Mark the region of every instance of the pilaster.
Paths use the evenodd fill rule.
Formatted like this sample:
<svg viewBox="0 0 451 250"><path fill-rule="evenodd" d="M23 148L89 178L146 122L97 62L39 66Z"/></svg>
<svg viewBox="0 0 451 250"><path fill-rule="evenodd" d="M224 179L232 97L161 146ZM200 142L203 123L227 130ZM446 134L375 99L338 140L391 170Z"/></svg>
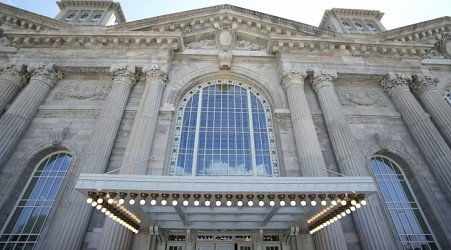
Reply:
<svg viewBox="0 0 451 250"><path fill-rule="evenodd" d="M389 73L381 80L380 84L390 96L397 109L401 114L402 118L408 129L432 170L440 186L448 200L451 201L451 182L448 182L451 178L451 150L441 135L408 88L411 83L411 78L403 74L399 74ZM428 88L426 85L423 89Z"/></svg>
<svg viewBox="0 0 451 250"><path fill-rule="evenodd" d="M295 138L296 145L301 167L302 176L328 176L327 169L322 153L318 138L310 111L307 99L304 90L304 80L307 75L305 71L299 71L295 69L292 69L283 71L282 76L281 85L285 88L289 105ZM340 223L337 222L332 225L322 230L314 236L315 246L319 249L329 249L333 246L334 249L347 249L345 240Z"/></svg>
<svg viewBox="0 0 451 250"><path fill-rule="evenodd" d="M6 65L1 67L0 68L0 114L16 95L19 91L21 89L25 86L28 79L28 76L25 65Z"/></svg>
<svg viewBox="0 0 451 250"><path fill-rule="evenodd" d="M341 172L348 176L370 176L369 170L366 167L366 162L355 141L338 97L334 89L333 81L338 77L336 71L328 70L314 70L312 85L317 94L336 159ZM397 249L401 248L399 242L397 242L392 233L382 207L383 203L375 196L367 198L368 204L366 208L358 211L353 215L361 243L364 249Z"/></svg>
<svg viewBox="0 0 451 250"><path fill-rule="evenodd" d="M153 141L159 111L163 92L168 73L168 67L157 65L152 65L143 69L143 71L146 75L146 84L142 98L134 122L124 156L123 166L128 166L120 170L120 174L146 174L149 159ZM128 249L131 247L132 233L124 227L113 221L107 220L104 226L104 232L99 249L109 250L110 249Z"/></svg>
<svg viewBox="0 0 451 250"><path fill-rule="evenodd" d="M94 173L99 174L105 172L127 102L131 91L137 80L137 77L134 66L112 66L110 71L113 75L113 86L97 119L90 143L83 161L81 167L80 173ZM68 190L72 190L70 194L64 201L65 205L61 206L60 212L55 217L54 229L49 231L45 241L43 241L43 249L80 249L92 211L91 207L86 205L86 196L74 190L76 177L73 182L68 183Z"/></svg>
<svg viewBox="0 0 451 250"><path fill-rule="evenodd" d="M28 71L31 75L30 84L19 94L10 107L3 115L0 119L0 136L1 140L0 147L0 168L2 168L19 141L22 135L28 127L39 107L55 84L58 78L62 78L62 74L56 70L54 66L52 64L48 65L29 66Z"/></svg>
<svg viewBox="0 0 451 250"><path fill-rule="evenodd" d="M430 75L413 74L412 77L412 87L413 91L419 98L425 108L431 116L444 138L447 142L450 147L451 145L451 109L450 105L446 102L437 88L438 79Z"/></svg>

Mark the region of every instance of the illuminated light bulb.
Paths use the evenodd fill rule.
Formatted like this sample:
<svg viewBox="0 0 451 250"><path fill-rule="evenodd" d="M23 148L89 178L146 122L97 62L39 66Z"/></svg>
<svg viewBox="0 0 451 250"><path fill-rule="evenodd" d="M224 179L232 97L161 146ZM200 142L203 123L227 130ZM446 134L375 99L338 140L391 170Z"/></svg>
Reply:
<svg viewBox="0 0 451 250"><path fill-rule="evenodd" d="M367 204L366 200L361 200L360 203L361 205L365 206Z"/></svg>
<svg viewBox="0 0 451 250"><path fill-rule="evenodd" d="M98 210L102 209L102 204L101 206L100 204L96 206L97 211Z"/></svg>
<svg viewBox="0 0 451 250"><path fill-rule="evenodd" d="M206 200L204 204L206 205L204 206L210 206L210 204L211 204L209 200Z"/></svg>
<svg viewBox="0 0 451 250"><path fill-rule="evenodd" d="M88 204L89 202L89 204L93 202L93 199L90 197L88 197L86 201Z"/></svg>
<svg viewBox="0 0 451 250"><path fill-rule="evenodd" d="M355 206L357 202L355 200L351 200L351 205Z"/></svg>
<svg viewBox="0 0 451 250"><path fill-rule="evenodd" d="M199 200L195 200L194 202L194 206L199 206L200 204Z"/></svg>
<svg viewBox="0 0 451 250"><path fill-rule="evenodd" d="M350 209L351 211L355 211L357 209L353 206L351 206Z"/></svg>
<svg viewBox="0 0 451 250"><path fill-rule="evenodd" d="M117 217L116 215L113 215L112 219L116 221Z"/></svg>
<svg viewBox="0 0 451 250"><path fill-rule="evenodd" d="M220 200L217 200L215 203L216 206L219 207L223 204L222 203Z"/></svg>
<svg viewBox="0 0 451 250"><path fill-rule="evenodd" d="M103 203L103 198L98 198L97 201L98 205L99 204Z"/></svg>
<svg viewBox="0 0 451 250"><path fill-rule="evenodd" d="M111 214L111 212L107 210L105 213L106 217L107 216Z"/></svg>
<svg viewBox="0 0 451 250"><path fill-rule="evenodd" d="M296 201L292 200L291 202L290 200L290 205L292 206L296 206Z"/></svg>
<svg viewBox="0 0 451 250"><path fill-rule="evenodd" d="M97 206L97 202L95 201L94 200L91 204L92 207L96 207Z"/></svg>
<svg viewBox="0 0 451 250"><path fill-rule="evenodd" d="M111 212L109 215L109 218L113 218L114 216L113 212L112 214Z"/></svg>
<svg viewBox="0 0 451 250"><path fill-rule="evenodd" d="M104 208L101 209L101 212L104 213L108 210L104 207Z"/></svg>
<svg viewBox="0 0 451 250"><path fill-rule="evenodd" d="M183 202L183 206L188 206L189 205L189 201L188 200L184 200Z"/></svg>
<svg viewBox="0 0 451 250"><path fill-rule="evenodd" d="M243 202L241 200L237 202L237 204L239 207L243 206Z"/></svg>
<svg viewBox="0 0 451 250"><path fill-rule="evenodd" d="M344 217L347 215L345 212L341 212L341 216Z"/></svg>
<svg viewBox="0 0 451 250"><path fill-rule="evenodd" d="M177 206L178 205L178 201L177 200L173 200L172 202L172 206Z"/></svg>
<svg viewBox="0 0 451 250"><path fill-rule="evenodd" d="M330 219L329 221L330 223L334 223L335 222L334 219Z"/></svg>
<svg viewBox="0 0 451 250"><path fill-rule="evenodd" d="M226 203L226 204L229 208L232 204L232 201L228 200Z"/></svg>
<svg viewBox="0 0 451 250"><path fill-rule="evenodd" d="M331 205L336 206L337 205L337 201L336 200L332 200L331 203Z"/></svg>
<svg viewBox="0 0 451 250"><path fill-rule="evenodd" d="M303 200L300 202L301 206L306 206L307 202L304 200Z"/></svg>
<svg viewBox="0 0 451 250"><path fill-rule="evenodd" d="M258 203L260 207L263 207L264 205L264 201L259 201L259 203Z"/></svg>
<svg viewBox="0 0 451 250"><path fill-rule="evenodd" d="M251 207L254 205L253 201L251 200L249 201L248 202L248 206Z"/></svg>
<svg viewBox="0 0 451 250"><path fill-rule="evenodd" d="M329 220L328 222L327 220L326 225L330 225L331 224Z"/></svg>
<svg viewBox="0 0 451 250"><path fill-rule="evenodd" d="M166 206L167 205L167 201L168 200L164 199L162 200L161 201L161 205Z"/></svg>
<svg viewBox="0 0 451 250"><path fill-rule="evenodd" d="M118 202L118 203L122 205L123 203L124 205L125 200L122 198L120 198Z"/></svg>
<svg viewBox="0 0 451 250"><path fill-rule="evenodd" d="M314 200L311 201L311 206L316 206L317 204L318 203Z"/></svg>
<svg viewBox="0 0 451 250"><path fill-rule="evenodd" d="M130 205L134 205L135 204L135 200L134 199L130 199L129 202Z"/></svg>
<svg viewBox="0 0 451 250"><path fill-rule="evenodd" d="M150 203L153 207L154 206L157 204L157 201L154 199L152 199Z"/></svg>
<svg viewBox="0 0 451 250"><path fill-rule="evenodd" d="M324 200L322 200L321 203L322 206L326 206L327 204L328 203Z"/></svg>
<svg viewBox="0 0 451 250"><path fill-rule="evenodd" d="M269 204L271 207L275 206L275 201L273 200L272 199L269 203Z"/></svg>
<svg viewBox="0 0 451 250"><path fill-rule="evenodd" d="M338 219L336 215L335 217L333 217L334 222L335 221L338 221Z"/></svg>
<svg viewBox="0 0 451 250"><path fill-rule="evenodd" d="M350 214L351 212L351 210L349 209L347 209L345 210L346 214Z"/></svg>
<svg viewBox="0 0 451 250"><path fill-rule="evenodd" d="M146 202L145 199L141 199L140 201L140 205L145 205Z"/></svg>
<svg viewBox="0 0 451 250"><path fill-rule="evenodd" d="M339 219L341 219L342 218L341 214L338 214L336 217Z"/></svg>
<svg viewBox="0 0 451 250"><path fill-rule="evenodd" d="M360 202L359 204L358 202L355 206L356 208L360 208L361 206Z"/></svg>
<svg viewBox="0 0 451 250"><path fill-rule="evenodd" d="M114 199L113 198L109 198L108 200L108 204L112 204L114 201Z"/></svg>
<svg viewBox="0 0 451 250"><path fill-rule="evenodd" d="M312 234L314 233L314 232L313 230L308 233Z"/></svg>
<svg viewBox="0 0 451 250"><path fill-rule="evenodd" d="M279 206L283 206L282 207L286 205L286 202L283 200L281 200L279 204L281 205Z"/></svg>

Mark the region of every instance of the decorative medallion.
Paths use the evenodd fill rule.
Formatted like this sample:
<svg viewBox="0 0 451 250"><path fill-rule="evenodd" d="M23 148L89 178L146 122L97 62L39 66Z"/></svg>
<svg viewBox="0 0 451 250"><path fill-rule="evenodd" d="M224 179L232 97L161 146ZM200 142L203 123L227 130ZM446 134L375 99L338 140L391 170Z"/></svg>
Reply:
<svg viewBox="0 0 451 250"><path fill-rule="evenodd" d="M234 48L236 44L236 36L235 31L231 29L231 24L228 22L223 22L221 26L223 26L216 33L215 39L217 45L219 49L224 50L230 50Z"/></svg>
<svg viewBox="0 0 451 250"><path fill-rule="evenodd" d="M441 40L440 40L435 44L435 48L446 58L451 58L451 33L447 32L448 33L444 33L441 37Z"/></svg>

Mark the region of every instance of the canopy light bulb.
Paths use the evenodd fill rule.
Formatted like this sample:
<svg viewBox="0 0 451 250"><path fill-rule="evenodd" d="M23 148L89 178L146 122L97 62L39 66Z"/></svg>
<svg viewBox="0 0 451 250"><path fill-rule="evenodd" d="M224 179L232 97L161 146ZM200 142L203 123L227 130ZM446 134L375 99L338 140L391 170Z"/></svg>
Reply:
<svg viewBox="0 0 451 250"><path fill-rule="evenodd" d="M177 206L178 205L178 201L177 200L173 200L172 203L173 206Z"/></svg>
<svg viewBox="0 0 451 250"><path fill-rule="evenodd" d="M189 201L188 200L184 200L183 202L183 206L188 206L189 205Z"/></svg>
<svg viewBox="0 0 451 250"><path fill-rule="evenodd" d="M341 203L342 206L344 206L348 203L347 202L346 200L342 200Z"/></svg>
<svg viewBox="0 0 451 250"><path fill-rule="evenodd" d="M301 206L306 206L307 202L304 200L303 200L300 202Z"/></svg>
<svg viewBox="0 0 451 250"><path fill-rule="evenodd" d="M130 199L129 202L130 205L134 205L135 204L135 200L134 199Z"/></svg>
<svg viewBox="0 0 451 250"><path fill-rule="evenodd" d="M197 200L194 201L194 206L199 206L200 204L201 203Z"/></svg>
<svg viewBox="0 0 451 250"><path fill-rule="evenodd" d="M103 203L103 199L102 198L98 198L97 201L98 205L99 204Z"/></svg>
<svg viewBox="0 0 451 250"><path fill-rule="evenodd" d="M337 201L336 200L332 200L331 203L331 205L336 206L337 205Z"/></svg>
<svg viewBox="0 0 451 250"><path fill-rule="evenodd" d="M262 207L264 206L264 201L259 201L259 206Z"/></svg>
<svg viewBox="0 0 451 250"><path fill-rule="evenodd" d="M243 206L243 202L242 201L238 201L237 204L239 207Z"/></svg>
<svg viewBox="0 0 451 250"><path fill-rule="evenodd" d="M316 206L317 204L318 203L314 200L311 201L311 206Z"/></svg>
<svg viewBox="0 0 451 250"><path fill-rule="evenodd" d="M321 203L322 206L326 206L327 204L328 203L324 200L322 200Z"/></svg>
<svg viewBox="0 0 451 250"><path fill-rule="evenodd" d="M91 204L92 207L96 207L97 206L97 202L93 201Z"/></svg>
<svg viewBox="0 0 451 250"><path fill-rule="evenodd" d="M112 204L114 201L114 199L113 198L109 198L108 200L108 204Z"/></svg>
<svg viewBox="0 0 451 250"><path fill-rule="evenodd" d="M103 213L104 213L108 210L106 208L102 208L101 211Z"/></svg>
<svg viewBox="0 0 451 250"><path fill-rule="evenodd" d="M165 199L161 200L161 205L166 206L167 204L167 200L163 200Z"/></svg>
<svg viewBox="0 0 451 250"><path fill-rule="evenodd" d="M354 200L352 200L351 203L351 205L355 206L357 202Z"/></svg>
<svg viewBox="0 0 451 250"><path fill-rule="evenodd" d="M217 200L215 204L218 208L219 207L222 205L222 202L219 200Z"/></svg>
<svg viewBox="0 0 451 250"><path fill-rule="evenodd" d="M152 199L150 203L152 206L155 206L157 202L155 199Z"/></svg>
<svg viewBox="0 0 451 250"><path fill-rule="evenodd" d="M210 206L211 202L208 200L205 201L205 206Z"/></svg>
<svg viewBox="0 0 451 250"><path fill-rule="evenodd" d="M283 206L282 207L286 205L286 202L283 200L281 200L279 204L281 205L279 206Z"/></svg>
<svg viewBox="0 0 451 250"><path fill-rule="evenodd" d="M92 203L93 201L94 200L90 197L88 197L86 201L88 203Z"/></svg>
<svg viewBox="0 0 451 250"><path fill-rule="evenodd" d="M230 200L226 202L226 204L229 208L232 204L232 200L231 202Z"/></svg>
<svg viewBox="0 0 451 250"><path fill-rule="evenodd" d="M124 205L125 200L122 198L120 198L118 202L118 203L122 205L123 203Z"/></svg>
<svg viewBox="0 0 451 250"><path fill-rule="evenodd" d="M275 201L271 200L269 203L269 204L271 207L275 206Z"/></svg>
<svg viewBox="0 0 451 250"><path fill-rule="evenodd" d="M360 208L361 206L360 202L359 204L358 202L355 206L356 208Z"/></svg>
<svg viewBox="0 0 451 250"><path fill-rule="evenodd" d="M296 206L296 201L292 200L291 202L290 200L290 205L292 206Z"/></svg>
<svg viewBox="0 0 451 250"><path fill-rule="evenodd" d="M360 203L361 205L365 206L367 204L366 200L361 200Z"/></svg>
<svg viewBox="0 0 451 250"><path fill-rule="evenodd" d="M146 202L145 199L141 199L140 201L140 205L145 205Z"/></svg>
<svg viewBox="0 0 451 250"><path fill-rule="evenodd" d="M96 206L97 211L98 210L102 209L102 204L101 206L100 204Z"/></svg>
<svg viewBox="0 0 451 250"><path fill-rule="evenodd" d="M248 206L251 207L254 205L253 201L248 201Z"/></svg>

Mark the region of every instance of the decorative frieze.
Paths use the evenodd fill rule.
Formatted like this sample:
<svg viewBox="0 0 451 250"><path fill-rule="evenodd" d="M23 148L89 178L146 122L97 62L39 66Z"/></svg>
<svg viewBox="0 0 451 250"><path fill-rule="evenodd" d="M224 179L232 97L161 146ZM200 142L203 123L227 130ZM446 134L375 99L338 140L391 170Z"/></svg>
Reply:
<svg viewBox="0 0 451 250"><path fill-rule="evenodd" d="M92 100L96 101L101 99L102 101L106 99L111 89L111 85L95 85L97 86L88 85L82 86L84 85L68 84L70 85L65 85L61 87L55 97L56 100L63 100L67 99L80 100Z"/></svg>
<svg viewBox="0 0 451 250"><path fill-rule="evenodd" d="M260 44L254 43L244 40L239 40L236 42L236 46L235 49L240 50L260 51L263 51L266 47L266 45L262 45Z"/></svg>
<svg viewBox="0 0 451 250"><path fill-rule="evenodd" d="M217 49L216 45L214 40L209 39L206 39L202 40L186 44L185 43L185 48L190 49Z"/></svg>
<svg viewBox="0 0 451 250"><path fill-rule="evenodd" d="M351 106L358 106L379 107L387 107L388 105L383 94L378 92L371 92L351 91L337 91L337 93L340 99L342 105Z"/></svg>

